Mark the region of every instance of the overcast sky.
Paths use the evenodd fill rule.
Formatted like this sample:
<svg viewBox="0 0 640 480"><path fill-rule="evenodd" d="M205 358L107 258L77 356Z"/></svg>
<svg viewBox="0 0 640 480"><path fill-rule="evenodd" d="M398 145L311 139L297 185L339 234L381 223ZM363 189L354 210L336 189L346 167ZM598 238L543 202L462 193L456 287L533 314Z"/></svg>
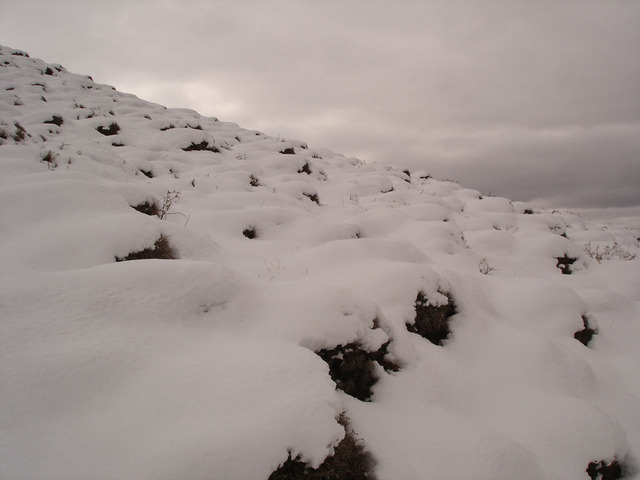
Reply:
<svg viewBox="0 0 640 480"><path fill-rule="evenodd" d="M549 207L574 209L591 215L640 215L640 0L394 0L277 0L156 0L150 1L2 0L0 7L0 43L27 51L31 56L62 65L74 73L91 74L96 81L170 107L185 107L276 136L298 139L363 159L430 171L436 178L449 178L481 191Z"/></svg>

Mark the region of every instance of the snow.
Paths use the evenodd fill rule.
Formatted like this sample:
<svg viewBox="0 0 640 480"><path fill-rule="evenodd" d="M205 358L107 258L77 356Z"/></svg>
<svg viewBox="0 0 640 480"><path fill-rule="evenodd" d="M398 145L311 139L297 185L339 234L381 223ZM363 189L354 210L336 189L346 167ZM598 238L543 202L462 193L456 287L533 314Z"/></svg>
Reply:
<svg viewBox="0 0 640 480"><path fill-rule="evenodd" d="M640 230L624 225L595 225L570 212L542 211L413 172L410 176L396 167L370 164L297 141L272 137L184 109L167 109L1 46L0 75L0 255L0 477L8 479L265 479L291 455L317 468L346 434L336 419L343 411L375 460L377 479L585 479L589 461L624 461L629 478L638 478L640 451ZM354 342L371 353L386 344L398 372L377 371L380 378L368 403L336 390L327 365L315 352ZM451 336L439 347L406 329L415 319L414 303L419 292L435 307L454 299L457 313L450 319ZM167 237L178 259L115 260L153 246L161 234ZM179 194L164 220L130 208L148 201L160 205L169 191ZM583 316L597 332L587 347L572 336L583 328ZM597 262L586 250L615 246L612 255ZM555 264L565 255L576 259L565 276ZM95 129L115 122L121 129L108 137ZM219 152L183 150L202 141ZM44 122L62 116L61 126ZM21 140L16 122L27 132ZM42 161L49 151L55 161Z"/></svg>

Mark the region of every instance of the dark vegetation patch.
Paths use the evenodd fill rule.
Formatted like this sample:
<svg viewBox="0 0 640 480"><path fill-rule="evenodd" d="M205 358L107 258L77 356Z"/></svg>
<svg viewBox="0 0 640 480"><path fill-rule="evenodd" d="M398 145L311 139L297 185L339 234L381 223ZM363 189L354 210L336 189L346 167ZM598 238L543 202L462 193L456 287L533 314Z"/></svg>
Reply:
<svg viewBox="0 0 640 480"><path fill-rule="evenodd" d="M598 333L597 329L591 328L590 323L586 315L582 315L582 318L584 327L582 330L574 332L574 338L581 342L583 345L587 346L592 339L594 335Z"/></svg>
<svg viewBox="0 0 640 480"><path fill-rule="evenodd" d="M590 462L586 470L591 480L615 480L623 478L625 467L626 466L615 458L611 463L607 464L605 461L595 462Z"/></svg>
<svg viewBox="0 0 640 480"><path fill-rule="evenodd" d="M577 258L573 257L569 257L566 253L561 257L554 257L557 261L556 267L560 269L562 273L567 275L572 273L571 265L577 261Z"/></svg>
<svg viewBox="0 0 640 480"><path fill-rule="evenodd" d="M307 193L303 193L304 196L308 198L312 201L319 205L319 199L318 195L314 193L315 194Z"/></svg>
<svg viewBox="0 0 640 480"><path fill-rule="evenodd" d="M54 75L54 71L49 67L47 67L44 72L45 75L50 75L50 76Z"/></svg>
<svg viewBox="0 0 640 480"><path fill-rule="evenodd" d="M201 125L192 126L189 124L188 124L183 128L188 128L196 130L203 130L201 126Z"/></svg>
<svg viewBox="0 0 640 480"><path fill-rule="evenodd" d="M252 174L250 176L250 184L252 187L256 187L261 186L259 179Z"/></svg>
<svg viewBox="0 0 640 480"><path fill-rule="evenodd" d="M416 315L414 324L407 324L408 331L420 335L434 344L439 346L443 345L443 341L447 339L451 332L449 325L449 318L458 312L452 297L449 293L439 292L447 297L449 303L439 306L430 304L423 291L419 291L415 303L415 309Z"/></svg>
<svg viewBox="0 0 640 480"><path fill-rule="evenodd" d="M144 214L151 216L159 216L159 210L155 202L146 201L139 204L131 207L137 211Z"/></svg>
<svg viewBox="0 0 640 480"><path fill-rule="evenodd" d="M95 129L103 135L108 136L117 135L120 130L120 128L118 124L114 122L111 122L107 127L103 126L99 126Z"/></svg>
<svg viewBox="0 0 640 480"><path fill-rule="evenodd" d="M243 234L246 238L251 239L257 238L257 231L255 226L251 226L243 230Z"/></svg>
<svg viewBox="0 0 640 480"><path fill-rule="evenodd" d="M167 131L175 128L175 125L171 124L165 127L160 128L160 131Z"/></svg>
<svg viewBox="0 0 640 480"><path fill-rule="evenodd" d="M49 150L42 156L41 161L47 164L48 168L51 170L55 169L58 165L56 161L57 159L57 155L55 154L50 150Z"/></svg>
<svg viewBox="0 0 640 480"><path fill-rule="evenodd" d="M386 371L398 371L398 365L389 359L388 348L390 340L374 352L367 352L359 343L355 342L344 345L339 345L332 349L322 349L316 352L329 366L330 376L336 384L336 388L362 401L369 401L372 394L371 389L379 379L376 370L376 363L383 367Z"/></svg>
<svg viewBox="0 0 640 480"><path fill-rule="evenodd" d="M118 142L113 142L112 145L114 147L121 147L126 146L122 143Z"/></svg>
<svg viewBox="0 0 640 480"><path fill-rule="evenodd" d="M148 170L139 169L140 172L144 175L149 178L153 178L154 176L152 171Z"/></svg>
<svg viewBox="0 0 640 480"><path fill-rule="evenodd" d="M322 464L316 469L312 469L302 461L290 457L287 461L271 474L268 480L375 480L373 473L375 462L371 454L366 451L362 442L350 426L346 417L343 413L337 421L345 427L345 437L335 448L332 456L326 458Z"/></svg>
<svg viewBox="0 0 640 480"><path fill-rule="evenodd" d="M159 238L155 242L153 248L147 248L140 251L130 253L125 257L115 257L116 262L135 260L154 259L176 259L177 257L169 242L168 237L163 234L161 234Z"/></svg>
<svg viewBox="0 0 640 480"><path fill-rule="evenodd" d="M535 214L534 213L534 211L530 208L526 208L528 209L525 209L523 213L529 215Z"/></svg>
<svg viewBox="0 0 640 480"><path fill-rule="evenodd" d="M279 153L284 154L291 154L291 155L295 154L295 150L293 147L289 147L280 151Z"/></svg>
<svg viewBox="0 0 640 480"><path fill-rule="evenodd" d="M15 130L13 135L12 136L13 140L17 143L24 140L26 138L27 134L26 130L19 122L15 121L14 124Z"/></svg>
<svg viewBox="0 0 640 480"><path fill-rule="evenodd" d="M308 175L310 175L312 173L310 169L310 166L308 162L304 162L306 163L299 169L298 169L297 173L302 174L300 173L305 173Z"/></svg>
<svg viewBox="0 0 640 480"><path fill-rule="evenodd" d="M53 115L51 119L44 121L45 124L53 124L59 127L63 125L64 121L62 117L58 115Z"/></svg>
<svg viewBox="0 0 640 480"><path fill-rule="evenodd" d="M193 142L187 147L181 149L186 152L195 151L209 151L214 153L218 153L221 151L214 145L210 145L205 139L203 141L197 144Z"/></svg>

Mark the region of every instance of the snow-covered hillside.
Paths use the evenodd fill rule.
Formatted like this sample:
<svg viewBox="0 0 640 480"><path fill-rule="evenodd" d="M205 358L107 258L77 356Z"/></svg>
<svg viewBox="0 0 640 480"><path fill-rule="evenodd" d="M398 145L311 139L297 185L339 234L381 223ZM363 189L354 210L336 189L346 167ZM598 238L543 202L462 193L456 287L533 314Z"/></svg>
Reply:
<svg viewBox="0 0 640 480"><path fill-rule="evenodd" d="M292 478L296 467L311 478L340 455L378 480L445 479L566 480L637 477L640 454L640 260L639 231L617 226L596 226L569 212L546 212L429 177L428 171L413 172L364 162L299 142L275 138L187 110L163 108L3 46L0 52L0 284L0 477L4 479L258 480ZM337 478L366 478L343 469Z"/></svg>

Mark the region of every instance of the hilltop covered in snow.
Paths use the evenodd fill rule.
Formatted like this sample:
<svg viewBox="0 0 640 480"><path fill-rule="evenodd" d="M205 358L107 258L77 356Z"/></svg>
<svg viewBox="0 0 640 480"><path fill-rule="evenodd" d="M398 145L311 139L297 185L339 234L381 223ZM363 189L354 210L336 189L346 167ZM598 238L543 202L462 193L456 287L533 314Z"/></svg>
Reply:
<svg viewBox="0 0 640 480"><path fill-rule="evenodd" d="M296 141L275 138L187 110L163 108L5 46L0 49L0 319L0 476L4 479L176 479L257 480L312 477L339 457L361 469L359 473L342 472L338 478L570 480L637 476L640 442L640 231L620 226L596 226L569 212L547 212L429 177L429 173L370 164Z"/></svg>

